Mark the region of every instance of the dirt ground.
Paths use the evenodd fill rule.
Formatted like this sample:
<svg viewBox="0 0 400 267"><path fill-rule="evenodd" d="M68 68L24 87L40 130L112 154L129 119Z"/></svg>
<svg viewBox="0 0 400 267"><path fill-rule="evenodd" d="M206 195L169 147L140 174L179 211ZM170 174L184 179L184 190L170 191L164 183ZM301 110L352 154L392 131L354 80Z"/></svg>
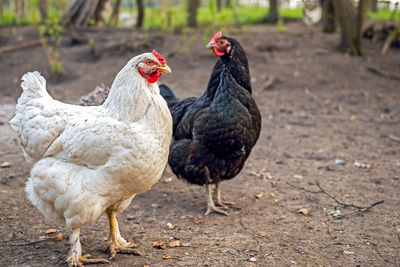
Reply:
<svg viewBox="0 0 400 267"><path fill-rule="evenodd" d="M300 23L290 23L285 33L277 32L275 27L259 25L244 28L231 34L241 42L248 53L255 98L263 115L263 124L261 136L242 172L234 179L223 184L222 190L227 199L237 203L230 211L229 217L214 214L204 217L206 205L205 190L176 179L168 167L159 183L151 190L137 197L119 218L122 235L137 242L141 256L118 254L111 266L373 266L400 266L400 80L370 72L371 68L393 76L400 76L400 50L390 49L384 57L379 54L381 43L365 42L368 52L367 57L351 57L338 52L339 34L325 35L318 28L308 29ZM198 39L192 43L189 38L171 34L145 33L112 30L102 33L86 32L95 42L97 56L91 55L88 44L70 46L66 36L61 47L61 60L67 72L66 76L59 80L49 78L49 71L41 46L0 55L0 163L9 162L11 167L0 168L0 266L65 266L64 260L69 248L67 237L70 232L62 226L45 219L25 198L24 184L29 175L29 168L17 143L17 137L7 123L12 116L16 100L20 93L20 77L27 71L40 70L48 80L48 89L55 98L72 104L100 83L110 85L115 75L131 57L154 48L164 55L173 70L173 75L164 75L159 81L171 86L179 97L200 96L205 89L209 75L216 59L209 51L205 51L201 31L189 32ZM90 253L97 257L105 257L104 249L108 235L108 221L103 215L99 220L82 228L82 245L84 253ZM36 40L35 28L3 28L0 47L20 42ZM326 192L343 202L366 206L380 200L385 202L365 212L338 204L325 194L308 192L299 187L318 192L317 181ZM161 249L153 248L152 242L160 240L167 244L174 239L181 240L181 247ZM55 228L63 234L63 240L56 243L45 237L48 228ZM337 219L327 213L338 208L344 216ZM265 90L264 85L270 76L274 77L274 84ZM175 229L169 229L168 223L177 225ZM308 214L299 213L299 209L306 209Z"/></svg>

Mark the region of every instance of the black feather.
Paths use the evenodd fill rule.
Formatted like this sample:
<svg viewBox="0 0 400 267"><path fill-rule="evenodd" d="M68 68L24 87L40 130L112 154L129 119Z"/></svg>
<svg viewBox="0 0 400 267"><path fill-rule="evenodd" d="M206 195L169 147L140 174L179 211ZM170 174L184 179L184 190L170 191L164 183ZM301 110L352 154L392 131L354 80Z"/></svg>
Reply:
<svg viewBox="0 0 400 267"><path fill-rule="evenodd" d="M173 134L174 140L170 147L169 164L176 175L192 183L203 185L235 177L240 171L259 137L261 128L261 116L258 108L251 94L252 90L247 58L244 50L237 40L224 36L231 44L231 51L220 57L214 67L206 90L202 96L198 98L193 97L179 100L167 86L160 86L161 93L168 103L173 119Z"/></svg>

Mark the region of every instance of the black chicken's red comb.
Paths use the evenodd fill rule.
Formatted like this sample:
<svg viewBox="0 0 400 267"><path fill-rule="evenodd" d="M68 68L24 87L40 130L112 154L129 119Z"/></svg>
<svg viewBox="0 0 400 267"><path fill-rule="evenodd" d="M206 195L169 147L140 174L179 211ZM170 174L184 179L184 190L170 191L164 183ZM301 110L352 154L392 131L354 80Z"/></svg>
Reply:
<svg viewBox="0 0 400 267"><path fill-rule="evenodd" d="M222 36L222 32L219 32L215 34L211 40L211 41L215 42L216 40Z"/></svg>
<svg viewBox="0 0 400 267"><path fill-rule="evenodd" d="M167 63L163 56L160 54L154 49L152 52L152 53L159 61L162 65L166 65Z"/></svg>

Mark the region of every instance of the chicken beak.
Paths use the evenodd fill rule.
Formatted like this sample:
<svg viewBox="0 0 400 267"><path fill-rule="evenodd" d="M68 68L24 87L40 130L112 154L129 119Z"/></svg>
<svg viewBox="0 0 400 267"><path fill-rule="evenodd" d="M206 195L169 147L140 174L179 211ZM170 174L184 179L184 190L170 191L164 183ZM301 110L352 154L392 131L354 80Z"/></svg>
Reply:
<svg viewBox="0 0 400 267"><path fill-rule="evenodd" d="M171 73L171 68L167 65L163 65L165 66L157 67L157 68L160 72Z"/></svg>
<svg viewBox="0 0 400 267"><path fill-rule="evenodd" d="M209 42L206 47L206 49L214 49L215 47L215 43L213 42Z"/></svg>

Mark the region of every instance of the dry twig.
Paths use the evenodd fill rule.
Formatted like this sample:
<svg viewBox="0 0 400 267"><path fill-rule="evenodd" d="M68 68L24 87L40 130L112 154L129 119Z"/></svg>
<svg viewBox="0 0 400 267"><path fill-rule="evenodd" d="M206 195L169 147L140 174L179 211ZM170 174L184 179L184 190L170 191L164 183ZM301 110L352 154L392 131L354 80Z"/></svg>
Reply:
<svg viewBox="0 0 400 267"><path fill-rule="evenodd" d="M28 43L16 44L12 45L1 48L0 49L0 54L8 52L16 51L17 50L32 47L37 46L41 44L41 41L39 40L35 40L37 41L26 42Z"/></svg>
<svg viewBox="0 0 400 267"><path fill-rule="evenodd" d="M380 76L382 76L382 77L391 79L396 80L400 80L400 77L393 74L387 73L382 71L377 68L372 66L368 66L366 69L371 72Z"/></svg>
<svg viewBox="0 0 400 267"><path fill-rule="evenodd" d="M355 208L359 211L361 212L365 212L376 206L381 204L384 203L384 200L377 201L367 206L361 206L349 203L344 202L337 199L336 197L329 193L323 188L322 187L318 181L316 183L319 189L318 191L313 191L300 186L295 185L288 182L286 183L289 185L296 188L303 190L303 191L315 194L319 194L320 193L324 194L335 201L338 204L343 206L344 208L349 207ZM341 215L343 216L339 216L336 218L341 218L345 216L346 215ZM349 215L352 213L348 214Z"/></svg>

